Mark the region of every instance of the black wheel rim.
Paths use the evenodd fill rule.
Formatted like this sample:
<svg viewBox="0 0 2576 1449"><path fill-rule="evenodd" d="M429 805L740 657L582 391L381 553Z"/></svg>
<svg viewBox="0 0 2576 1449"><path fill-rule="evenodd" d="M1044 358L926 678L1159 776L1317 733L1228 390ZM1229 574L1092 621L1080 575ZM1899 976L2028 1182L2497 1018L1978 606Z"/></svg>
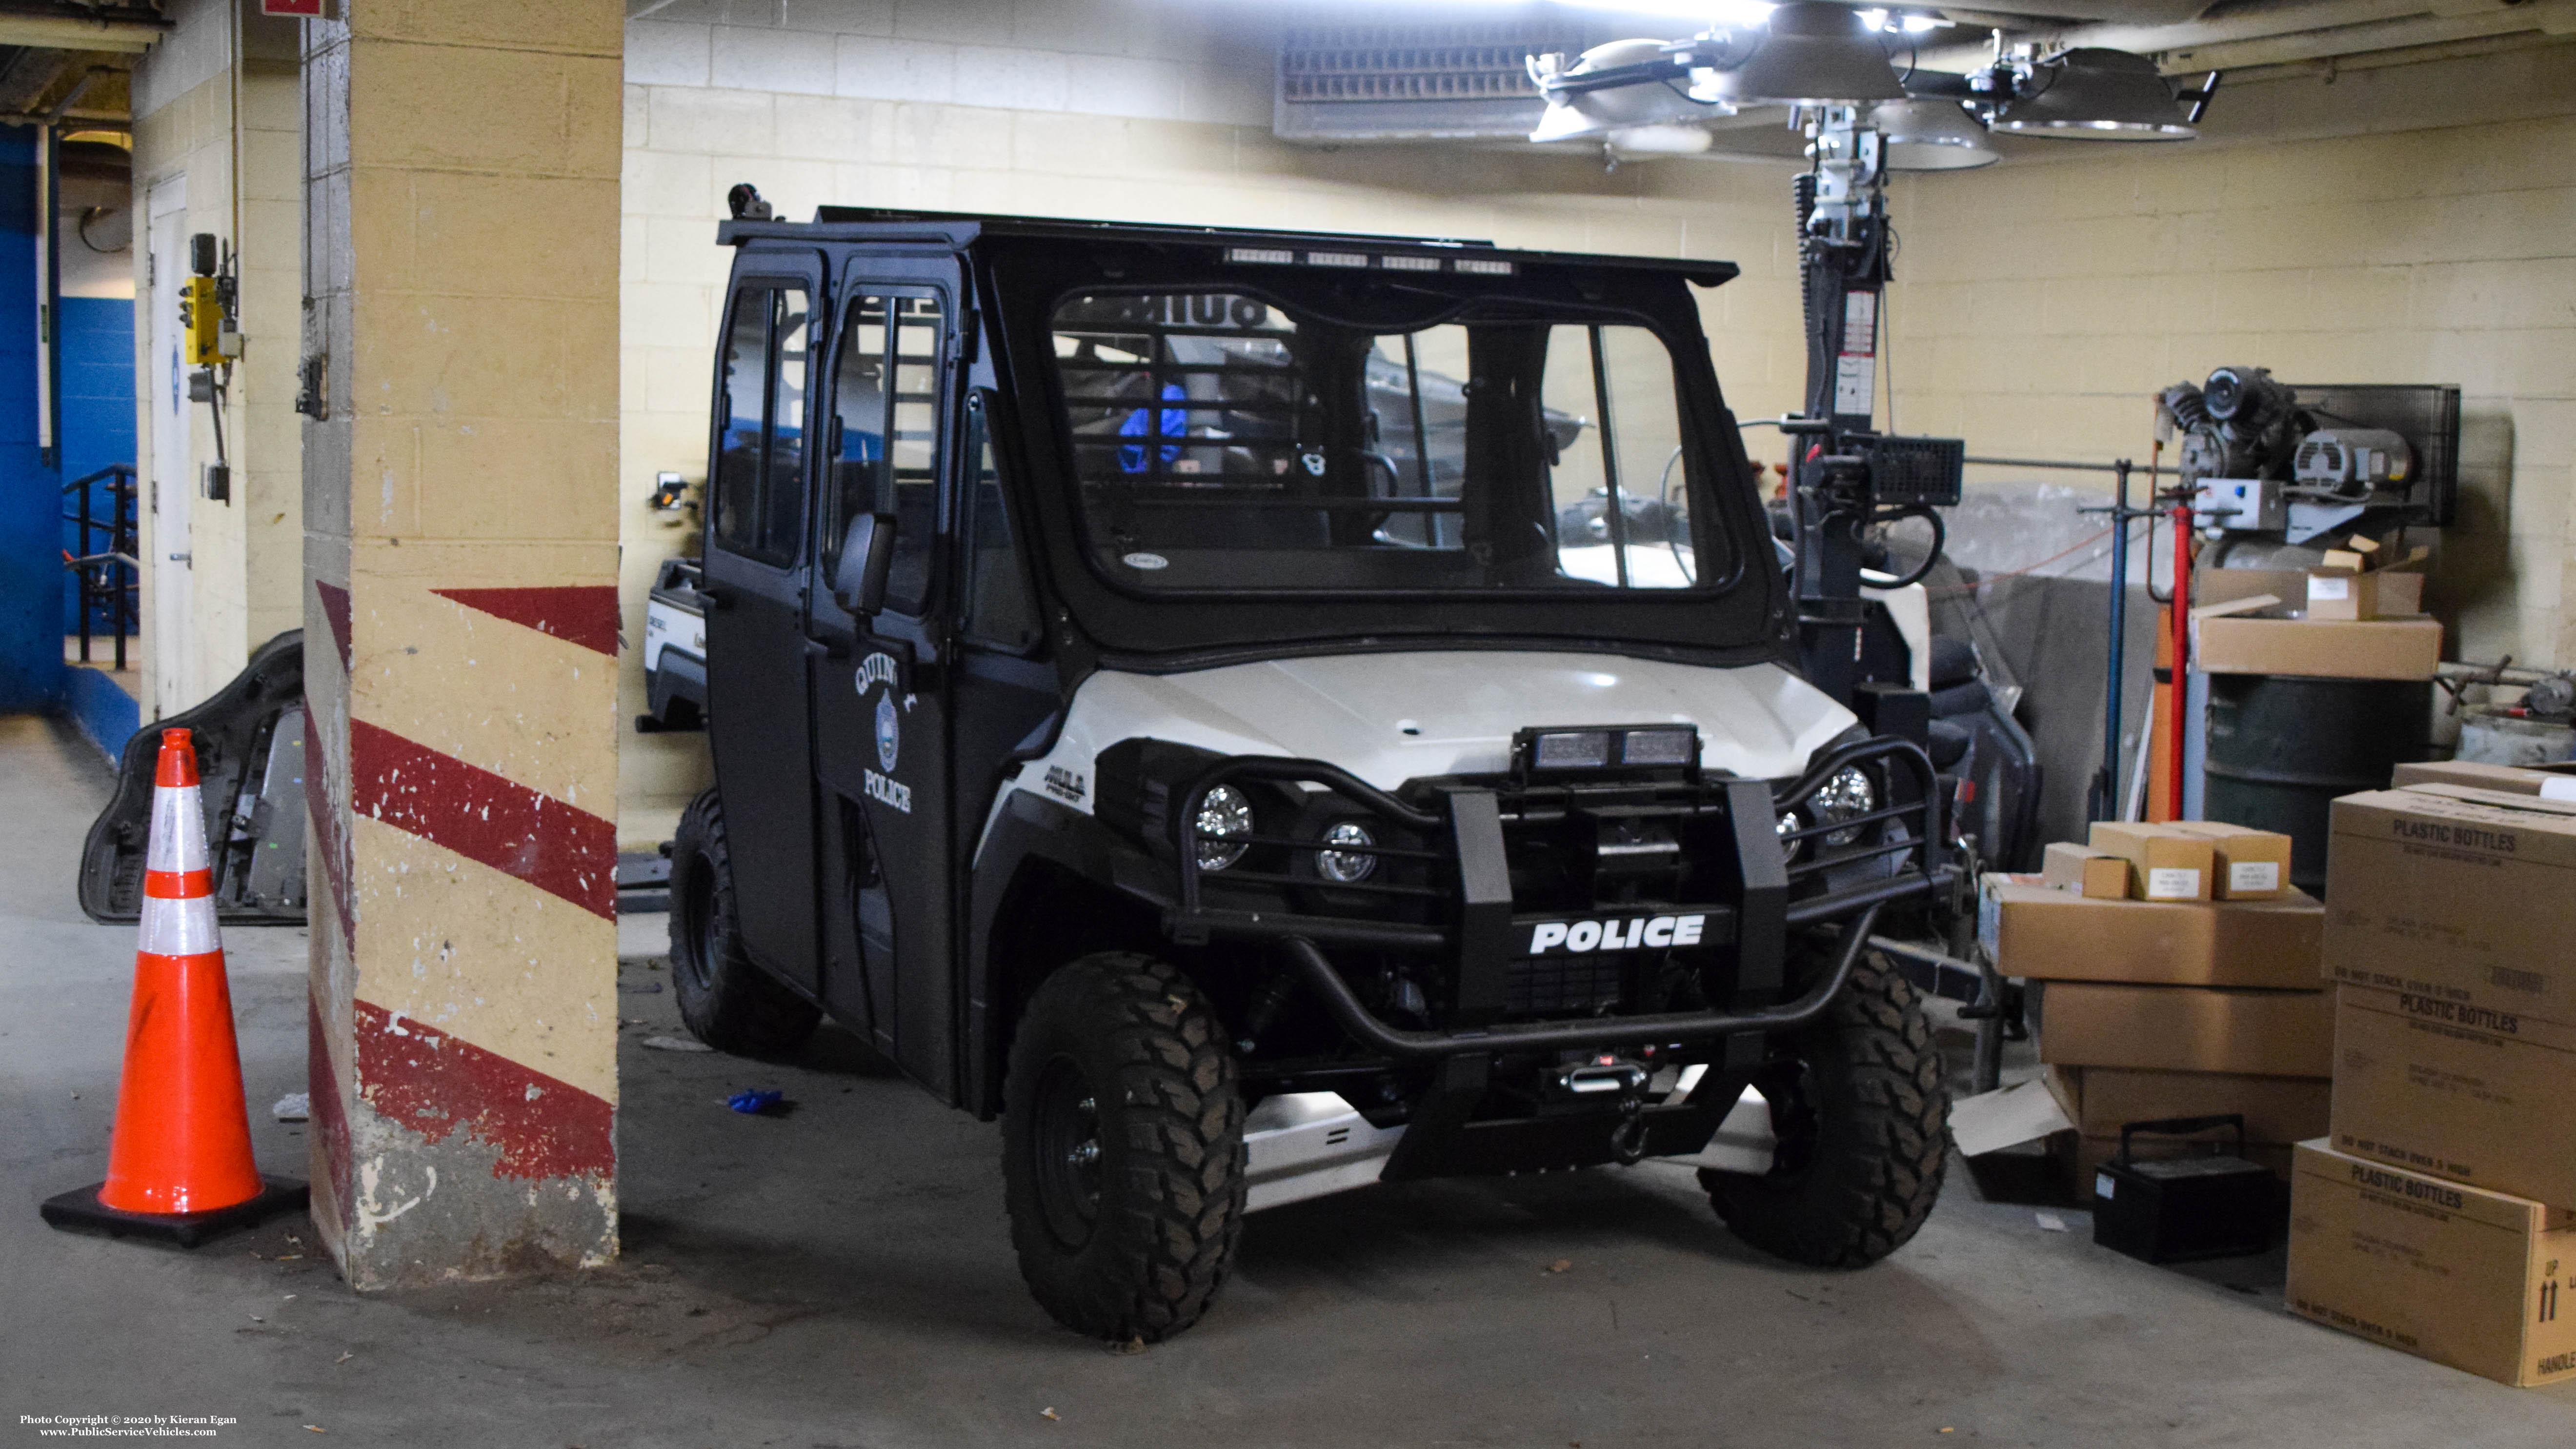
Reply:
<svg viewBox="0 0 2576 1449"><path fill-rule="evenodd" d="M714 938L714 921L712 868L702 857L688 873L680 899L684 947L675 966L694 990L705 991L709 985Z"/></svg>
<svg viewBox="0 0 2576 1449"><path fill-rule="evenodd" d="M1099 1214L1103 1147L1096 1096L1081 1068L1067 1056L1050 1061L1042 1073L1036 1095L1030 1141L1039 1203L1051 1235L1067 1250L1078 1250L1089 1242Z"/></svg>

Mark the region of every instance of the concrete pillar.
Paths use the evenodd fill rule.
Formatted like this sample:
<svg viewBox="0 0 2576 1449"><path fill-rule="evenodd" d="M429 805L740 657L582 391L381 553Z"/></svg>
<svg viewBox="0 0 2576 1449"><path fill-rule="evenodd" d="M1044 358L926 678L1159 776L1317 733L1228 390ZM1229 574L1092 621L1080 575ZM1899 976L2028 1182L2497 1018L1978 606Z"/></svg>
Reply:
<svg viewBox="0 0 2576 1449"><path fill-rule="evenodd" d="M619 191L622 13L616 0L342 0L340 20L306 24L307 352L327 377L328 419L304 423L307 659L314 853L311 1001L315 1219L347 1278L360 1289L473 1279L604 1261L615 1253L615 917Z"/></svg>

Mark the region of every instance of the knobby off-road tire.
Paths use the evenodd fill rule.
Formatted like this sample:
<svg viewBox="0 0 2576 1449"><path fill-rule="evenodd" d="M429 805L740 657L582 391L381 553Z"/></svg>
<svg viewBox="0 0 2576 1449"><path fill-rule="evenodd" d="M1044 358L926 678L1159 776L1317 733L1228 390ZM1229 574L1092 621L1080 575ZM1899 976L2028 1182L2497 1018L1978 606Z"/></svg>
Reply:
<svg viewBox="0 0 2576 1449"><path fill-rule="evenodd" d="M1698 1176L1720 1218L1743 1241L1790 1261L1828 1268L1859 1268L1882 1259L1914 1237L1938 1197L1946 1163L1948 1100L1941 1060L1913 988L1883 954L1870 950L1857 962L1851 980L1820 1018L1791 1040L1805 1070L1762 1082L1766 1095L1774 1091L1773 1115L1781 1146L1773 1170L1765 1176L1702 1170Z"/></svg>
<svg viewBox="0 0 2576 1449"><path fill-rule="evenodd" d="M1166 963L1138 953L1100 953L1077 960L1048 977L1028 1003L1010 1050L1004 1112L1005 1183L1012 1235L1022 1273L1038 1303L1068 1328L1100 1339L1156 1341L1188 1327L1205 1312L1228 1272L1240 1233L1245 1201L1243 1108L1224 1024L1190 980Z"/></svg>
<svg viewBox="0 0 2576 1449"><path fill-rule="evenodd" d="M700 795L682 816L673 840L669 932L673 984L682 1021L698 1039L719 1050L758 1059L789 1054L811 1036L821 1019L820 1009L762 971L749 958L741 943L736 893L721 807L713 790Z"/></svg>

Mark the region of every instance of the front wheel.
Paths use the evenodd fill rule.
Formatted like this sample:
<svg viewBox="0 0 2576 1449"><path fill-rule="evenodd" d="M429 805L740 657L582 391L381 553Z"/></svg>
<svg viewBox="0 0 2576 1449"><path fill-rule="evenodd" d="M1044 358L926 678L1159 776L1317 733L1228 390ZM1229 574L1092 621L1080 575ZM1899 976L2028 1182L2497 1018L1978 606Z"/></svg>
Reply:
<svg viewBox="0 0 2576 1449"><path fill-rule="evenodd" d="M1099 1338L1159 1340L1196 1322L1221 1287L1239 1237L1245 1197L1242 1107L1223 1023L1190 980L1165 962L1133 953L1100 953L1072 962L1047 979L1028 1003L1011 1048L1005 1091L1005 1184L1013 1241L1024 1277L1039 1304L1070 1329Z"/></svg>
<svg viewBox="0 0 2576 1449"><path fill-rule="evenodd" d="M1937 1199L1946 1166L1948 1103L1942 1064L1914 990L1883 954L1865 950L1849 981L1820 1018L1789 1039L1793 1057L1758 1080L1771 1105L1778 1146L1772 1171L1759 1175L1702 1170L1698 1176L1720 1218L1745 1242L1790 1261L1828 1268L1860 1268L1885 1257L1914 1237Z"/></svg>

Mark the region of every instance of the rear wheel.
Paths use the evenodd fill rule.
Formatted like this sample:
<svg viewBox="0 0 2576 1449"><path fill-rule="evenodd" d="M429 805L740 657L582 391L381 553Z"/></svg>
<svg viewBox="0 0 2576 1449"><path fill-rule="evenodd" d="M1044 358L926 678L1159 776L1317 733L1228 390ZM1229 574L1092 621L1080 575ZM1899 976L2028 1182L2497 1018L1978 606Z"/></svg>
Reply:
<svg viewBox="0 0 2576 1449"><path fill-rule="evenodd" d="M1050 976L1031 998L1012 1043L1005 1092L1005 1183L1013 1240L1024 1277L1037 1301L1067 1328L1101 1338L1159 1340L1196 1322L1221 1286L1238 1240L1244 1204L1242 1107L1223 1024L1193 983L1167 963L1135 953L1103 953L1079 959Z"/></svg>
<svg viewBox="0 0 2576 1449"><path fill-rule="evenodd" d="M716 794L709 790L694 801L679 821L672 848L670 958L678 1009L690 1031L709 1046L742 1056L773 1057L789 1053L811 1036L820 1020L820 1009L756 967L742 947L724 820Z"/></svg>
<svg viewBox="0 0 2576 1449"><path fill-rule="evenodd" d="M1758 1079L1770 1102L1778 1144L1773 1170L1763 1176L1702 1170L1698 1176L1720 1218L1745 1242L1791 1261L1822 1267L1857 1268L1878 1261L1911 1240L1937 1199L1946 1164L1948 1100L1941 1061L1914 990L1885 956L1872 950L1857 962L1850 982L1818 1020L1790 1039L1794 1060Z"/></svg>

